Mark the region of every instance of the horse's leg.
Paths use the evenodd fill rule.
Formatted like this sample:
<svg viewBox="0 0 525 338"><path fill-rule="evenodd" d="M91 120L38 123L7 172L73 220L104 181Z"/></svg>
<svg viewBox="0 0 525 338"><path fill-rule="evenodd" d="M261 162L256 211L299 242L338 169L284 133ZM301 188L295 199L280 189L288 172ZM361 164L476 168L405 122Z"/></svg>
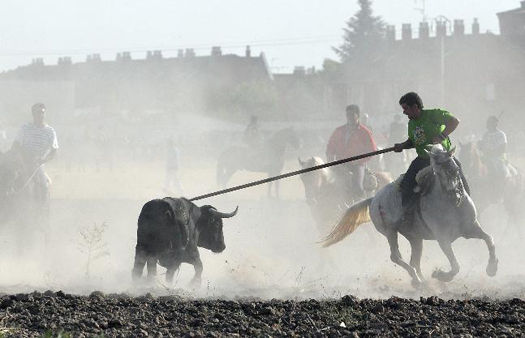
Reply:
<svg viewBox="0 0 525 338"><path fill-rule="evenodd" d="M474 224L474 226L469 229L470 231L463 237L470 238L475 238L484 240L486 244L489 251L489 260L488 265L486 269L487 274L492 277L496 275L498 266L498 260L496 256L495 249L494 241L492 236L488 234L481 228L480 224L476 221Z"/></svg>
<svg viewBox="0 0 525 338"><path fill-rule="evenodd" d="M416 271L416 272L419 277L423 282L424 280L421 270L421 260L423 248L423 240L419 238L420 239L412 239L410 240L411 248L411 256L410 265L417 270Z"/></svg>
<svg viewBox="0 0 525 338"><path fill-rule="evenodd" d="M405 262L402 258L402 256L399 250L398 237L398 232L392 232L387 235L387 239L389 244L391 253L390 258L394 263L400 266L406 270L412 278L412 285L417 286L421 284L421 280L417 274L415 269Z"/></svg>
<svg viewBox="0 0 525 338"><path fill-rule="evenodd" d="M452 244L450 241L446 241L440 240L442 241L438 241L440 247L445 254L450 263L451 267L450 271L446 272L440 269L433 272L432 277L437 279L443 282L450 282L459 271L460 267L452 249Z"/></svg>

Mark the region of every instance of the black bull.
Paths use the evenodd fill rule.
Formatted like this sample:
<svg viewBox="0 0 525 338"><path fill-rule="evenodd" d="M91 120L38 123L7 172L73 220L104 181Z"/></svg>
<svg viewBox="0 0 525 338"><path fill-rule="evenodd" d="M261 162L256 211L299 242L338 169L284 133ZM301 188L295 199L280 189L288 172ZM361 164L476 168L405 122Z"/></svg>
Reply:
<svg viewBox="0 0 525 338"><path fill-rule="evenodd" d="M141 279L144 267L147 263L148 278L155 278L156 274L157 262L167 269L166 276L166 281L171 284L175 273L182 262L194 265L195 273L191 283L200 284L203 267L197 247L208 249L215 253L221 253L225 248L222 218L229 218L236 215L238 208L233 213L221 213L211 206L207 205L199 207L185 198L165 198L148 201L143 207L138 220L137 241L134 266L132 273L133 280Z"/></svg>

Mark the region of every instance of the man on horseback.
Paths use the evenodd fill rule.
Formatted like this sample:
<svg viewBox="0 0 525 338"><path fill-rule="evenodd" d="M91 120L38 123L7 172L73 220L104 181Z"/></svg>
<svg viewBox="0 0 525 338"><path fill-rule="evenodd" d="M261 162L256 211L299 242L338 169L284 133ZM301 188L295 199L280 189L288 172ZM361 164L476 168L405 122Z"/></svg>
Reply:
<svg viewBox="0 0 525 338"><path fill-rule="evenodd" d="M419 171L430 165L430 159L425 147L432 144L441 144L446 151L451 150L451 142L449 136L459 125L459 120L447 111L440 109L424 109L423 103L419 95L414 92L409 92L401 97L399 101L405 115L409 118L408 129L408 139L402 143L396 143L394 146L396 152L401 152L405 149L415 148L418 156L413 160L403 178L400 185L402 193L403 217L403 223L410 226L413 222L417 196L414 192L416 184L416 176ZM470 195L470 191L458 160L454 158L459 168L461 177L466 191Z"/></svg>
<svg viewBox="0 0 525 338"><path fill-rule="evenodd" d="M376 151L377 147L371 131L360 123L360 111L359 106L353 104L346 107L346 113L347 123L337 128L332 134L327 145L326 154L327 162L330 162L370 152ZM353 177L352 192L358 199L365 198L365 193L363 185L365 175L366 163L371 158L367 158L342 165L339 173L344 182L348 182L347 173L351 172Z"/></svg>
<svg viewBox="0 0 525 338"><path fill-rule="evenodd" d="M507 137L505 133L498 128L499 119L495 116L489 116L486 123L487 130L478 145L483 154L483 161L487 169L487 172L491 188L490 190L495 200L500 200L503 196L506 181L512 174L506 158L506 153Z"/></svg>
<svg viewBox="0 0 525 338"><path fill-rule="evenodd" d="M257 116L252 115L250 119L250 123L247 126L244 132L243 137L243 141L251 148L260 148L262 143L262 138L260 132L260 127Z"/></svg>
<svg viewBox="0 0 525 338"><path fill-rule="evenodd" d="M43 165L54 157L58 148L58 144L56 134L53 128L44 122L46 109L45 105L41 103L35 103L32 107L33 122L24 124L21 128L12 146L13 150L22 152L27 155L26 164L30 169L30 175L34 173L32 180L34 184L35 192L35 197L37 201L41 206L46 207L49 199L50 180L43 169Z"/></svg>

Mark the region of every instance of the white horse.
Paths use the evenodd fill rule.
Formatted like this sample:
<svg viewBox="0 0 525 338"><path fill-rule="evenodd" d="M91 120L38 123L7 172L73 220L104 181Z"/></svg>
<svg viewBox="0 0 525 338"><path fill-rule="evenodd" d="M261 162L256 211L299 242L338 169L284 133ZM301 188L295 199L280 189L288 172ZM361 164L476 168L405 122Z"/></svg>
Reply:
<svg viewBox="0 0 525 338"><path fill-rule="evenodd" d="M413 225L402 224L402 214L401 193L399 187L399 180L384 187L373 197L362 201L350 207L332 231L324 240L323 246L327 247L340 241L353 232L359 225L372 220L375 228L387 238L391 253L390 257L392 261L405 269L412 278L412 282L414 286L420 285L423 279L420 264L423 246L423 240L436 240L450 262L451 267L450 271L436 270L431 276L443 282L451 281L458 272L460 267L457 261L451 246L452 242L460 237L481 239L485 241L489 252L489 260L486 271L489 276L496 276L498 261L496 257L493 238L482 229L477 219L476 209L472 200L465 190L459 174L459 168L453 159L454 148L450 151L444 151L441 145L434 145L429 153L432 165L419 172L417 179L419 184L420 194ZM404 261L399 250L398 239L398 233L402 234L411 243L411 256L410 265Z"/></svg>

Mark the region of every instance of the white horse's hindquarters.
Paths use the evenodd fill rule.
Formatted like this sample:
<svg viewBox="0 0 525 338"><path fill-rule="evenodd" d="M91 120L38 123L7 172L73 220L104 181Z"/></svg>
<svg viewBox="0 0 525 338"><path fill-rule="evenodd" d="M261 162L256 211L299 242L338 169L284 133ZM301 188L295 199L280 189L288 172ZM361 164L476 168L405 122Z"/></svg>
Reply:
<svg viewBox="0 0 525 338"><path fill-rule="evenodd" d="M382 228L385 229L399 221L402 217L402 213L401 192L396 182L393 182L380 189L373 198L369 210L372 221L378 230L383 233Z"/></svg>

